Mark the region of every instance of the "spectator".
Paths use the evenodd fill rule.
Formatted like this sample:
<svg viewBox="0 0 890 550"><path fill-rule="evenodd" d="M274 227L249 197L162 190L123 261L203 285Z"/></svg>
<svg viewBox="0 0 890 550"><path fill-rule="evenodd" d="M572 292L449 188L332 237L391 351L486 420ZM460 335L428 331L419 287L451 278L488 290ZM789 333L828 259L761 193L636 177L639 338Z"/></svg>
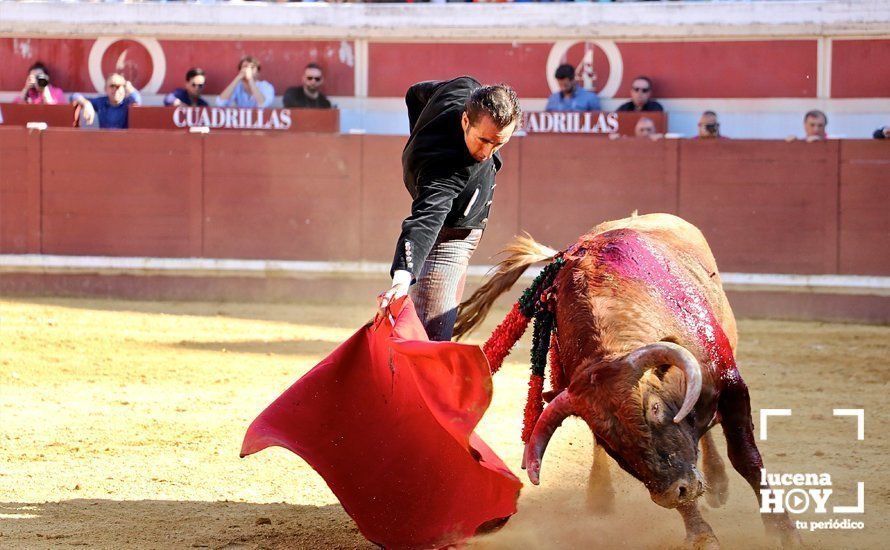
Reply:
<svg viewBox="0 0 890 550"><path fill-rule="evenodd" d="M114 73L107 77L105 90L107 95L93 98L87 98L78 93L73 94L72 102L80 104L83 108L83 118L87 125L92 125L97 114L99 122L99 127L105 129L123 129L128 127L128 110L131 105L140 105L142 101L140 93L120 74Z"/></svg>
<svg viewBox="0 0 890 550"><path fill-rule="evenodd" d="M258 60L251 56L245 56L240 60L238 65L239 73L216 99L216 105L223 107L266 108L271 106L274 99L274 86L267 81L257 79L261 66Z"/></svg>
<svg viewBox="0 0 890 550"><path fill-rule="evenodd" d="M618 112L639 111L646 111L659 112L663 111L663 107L657 102L650 99L652 91L652 80L645 76L639 76L632 81L631 92L631 100L621 105L617 110Z"/></svg>
<svg viewBox="0 0 890 550"><path fill-rule="evenodd" d="M635 126L634 133L636 138L648 138L654 141L662 138L663 134L657 133L656 127L654 121L647 117L641 117L637 122Z"/></svg>
<svg viewBox="0 0 890 550"><path fill-rule="evenodd" d="M805 114L804 121L805 141L809 142L820 141L827 139L826 129L827 125L827 116L821 110L811 110ZM789 135L786 141L794 141L798 138L793 135Z"/></svg>
<svg viewBox="0 0 890 550"><path fill-rule="evenodd" d="M576 81L575 68L568 64L562 64L556 69L555 73L560 89L549 97L546 107L546 111L596 111L600 110L599 100L595 93L584 89Z"/></svg>
<svg viewBox="0 0 890 550"><path fill-rule="evenodd" d="M877 129L873 134L873 139L890 139L890 126L884 126Z"/></svg>
<svg viewBox="0 0 890 550"><path fill-rule="evenodd" d="M43 63L38 62L31 65L24 87L19 96L15 100L16 103L38 104L61 104L65 102L63 92L61 88L51 85L49 71Z"/></svg>
<svg viewBox="0 0 890 550"><path fill-rule="evenodd" d="M185 75L185 87L176 89L164 98L164 105L171 106L207 106L207 103L201 96L206 80L204 71L199 68L190 68Z"/></svg>
<svg viewBox="0 0 890 550"><path fill-rule="evenodd" d="M708 110L703 112L698 123L698 135L695 137L702 139L726 139L720 133L720 125L717 118L717 114L713 111Z"/></svg>
<svg viewBox="0 0 890 550"><path fill-rule="evenodd" d="M325 95L319 91L323 81L323 72L319 65L313 62L306 65L302 79L303 81L302 86L294 86L287 89L284 94L283 99L283 105L287 108L314 108L327 109L332 107L331 103Z"/></svg>

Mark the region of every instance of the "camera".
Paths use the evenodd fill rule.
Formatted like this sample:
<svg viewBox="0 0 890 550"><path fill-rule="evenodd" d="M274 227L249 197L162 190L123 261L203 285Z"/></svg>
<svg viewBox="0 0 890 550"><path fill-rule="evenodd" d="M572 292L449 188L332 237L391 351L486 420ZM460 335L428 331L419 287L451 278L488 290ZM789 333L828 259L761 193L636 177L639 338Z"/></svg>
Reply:
<svg viewBox="0 0 890 550"><path fill-rule="evenodd" d="M704 127L707 132L711 134L717 134L718 132L719 127L719 123L711 123L709 124L705 124Z"/></svg>
<svg viewBox="0 0 890 550"><path fill-rule="evenodd" d="M45 88L49 83L50 80L48 75L44 73L39 73L35 75L37 86L41 88Z"/></svg>

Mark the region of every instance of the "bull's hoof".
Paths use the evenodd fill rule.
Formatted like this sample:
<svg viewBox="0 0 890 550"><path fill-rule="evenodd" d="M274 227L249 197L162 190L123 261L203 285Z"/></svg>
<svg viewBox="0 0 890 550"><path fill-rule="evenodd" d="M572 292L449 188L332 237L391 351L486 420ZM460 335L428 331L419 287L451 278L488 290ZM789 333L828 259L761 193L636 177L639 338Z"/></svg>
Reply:
<svg viewBox="0 0 890 550"><path fill-rule="evenodd" d="M791 519L785 514L761 514L768 535L777 538L781 542L782 548L802 548L803 544L799 533Z"/></svg>
<svg viewBox="0 0 890 550"><path fill-rule="evenodd" d="M803 544L799 532L796 530L792 531L783 533L781 537L782 547L786 549L796 549L803 548Z"/></svg>
<svg viewBox="0 0 890 550"><path fill-rule="evenodd" d="M789 549L803 548L803 544L799 533L794 524L786 514L762 514L765 528L768 535L777 539L780 541L782 548Z"/></svg>
<svg viewBox="0 0 890 550"><path fill-rule="evenodd" d="M705 494L707 504L712 508L718 508L726 504L728 497L728 478L725 475L721 476L714 476L717 478L708 480L709 487Z"/></svg>
<svg viewBox="0 0 890 550"><path fill-rule="evenodd" d="M687 548L693 550L720 550L720 545L718 539L714 534L710 532L687 536L685 543Z"/></svg>

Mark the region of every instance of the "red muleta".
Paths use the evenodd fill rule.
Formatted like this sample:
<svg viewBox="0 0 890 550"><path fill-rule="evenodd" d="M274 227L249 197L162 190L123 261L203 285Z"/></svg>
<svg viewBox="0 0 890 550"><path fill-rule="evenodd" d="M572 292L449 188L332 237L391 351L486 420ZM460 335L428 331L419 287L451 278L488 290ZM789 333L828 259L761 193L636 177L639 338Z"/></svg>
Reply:
<svg viewBox="0 0 890 550"><path fill-rule="evenodd" d="M437 548L454 544L503 525L514 512L522 483L473 431L491 402L492 388L489 365L479 346L429 341L408 297L389 307L394 318L367 324L277 398L249 427L241 450L242 457L272 446L281 446L301 456L321 475L367 539L386 548Z"/></svg>

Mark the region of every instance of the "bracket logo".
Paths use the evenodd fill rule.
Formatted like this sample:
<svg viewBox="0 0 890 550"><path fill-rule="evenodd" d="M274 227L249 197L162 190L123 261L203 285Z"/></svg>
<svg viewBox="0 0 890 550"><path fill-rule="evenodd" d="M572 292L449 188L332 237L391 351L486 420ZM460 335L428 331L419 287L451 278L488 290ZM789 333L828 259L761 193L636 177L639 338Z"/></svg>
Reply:
<svg viewBox="0 0 890 550"><path fill-rule="evenodd" d="M833 483L829 473L771 473L761 468L760 513L781 513L800 514L809 512L821 515L830 513L837 514L864 514L864 482L857 482L857 502L855 506L827 505L833 493ZM847 519L828 518L820 521L796 521L797 529L813 531L828 529L855 530L864 528L864 522ZM760 414L760 440L768 440L767 419L772 416L792 416L792 409L761 409ZM857 416L857 440L864 440L864 409L833 409L833 416Z"/></svg>

